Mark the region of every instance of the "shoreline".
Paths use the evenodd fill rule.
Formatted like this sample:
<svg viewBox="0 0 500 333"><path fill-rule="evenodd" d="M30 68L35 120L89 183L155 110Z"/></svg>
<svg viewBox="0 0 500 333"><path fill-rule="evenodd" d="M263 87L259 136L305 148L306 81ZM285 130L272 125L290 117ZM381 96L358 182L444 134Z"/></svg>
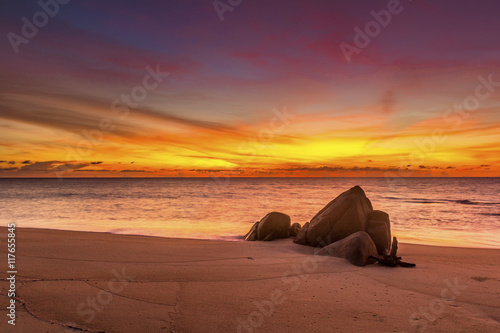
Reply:
<svg viewBox="0 0 500 333"><path fill-rule="evenodd" d="M230 242L244 242L244 233L240 236L231 236L216 238L200 238L178 237L171 237L159 235L155 235L128 233L121 233L106 231L90 231L80 230L60 229L27 227L16 227L16 229L36 230L51 231L73 232L82 233L104 234L113 235L144 237L149 237L176 240L190 240ZM401 241L398 235L397 237L400 244L445 248L470 249L499 250L500 250L500 247L491 247L487 245L481 246L462 246L439 244L429 244L424 241L420 242L416 239L414 242L408 241ZM3 226L0 226L0 230L7 227ZM411 237L403 237L403 239Z"/></svg>
<svg viewBox="0 0 500 333"><path fill-rule="evenodd" d="M16 228L16 249L17 327L8 326L5 305L0 308L4 318L0 323L0 330L7 332L32 331L63 332L70 327L93 331L119 332L128 331L195 332L205 331L230 332L272 332L282 329L295 332L326 331L367 331L430 332L467 331L497 332L500 327L500 250L456 248L400 243L398 254L406 261L417 263L415 268L389 268L375 264L360 268L352 265L343 259L315 255L315 248L294 244L290 238L271 242L238 242L141 236L28 228ZM0 304L8 305L7 282L2 278ZM1 242L0 260L6 261L6 242ZM6 227L0 227L1 239L6 239Z"/></svg>
<svg viewBox="0 0 500 333"><path fill-rule="evenodd" d="M126 177L122 176L112 177L88 177L83 176L79 177L59 177L55 176L39 177L21 176L16 177L0 177L0 179L55 179L59 180L64 179L212 179L211 177L201 176L198 177L194 176L185 176L181 177L177 176L153 177L149 176L139 177ZM318 176L299 176L295 177L279 176L271 176L267 177L257 176L247 176L243 177L235 176L231 176L231 178L238 179L256 179L254 178L270 179L277 178L275 179L284 178L305 178L303 179L312 178L379 178L387 178L387 176ZM460 177L454 176L410 176L402 177L397 177L400 178L443 178L441 179L454 178L460 179L467 178L500 178L500 176L464 176Z"/></svg>

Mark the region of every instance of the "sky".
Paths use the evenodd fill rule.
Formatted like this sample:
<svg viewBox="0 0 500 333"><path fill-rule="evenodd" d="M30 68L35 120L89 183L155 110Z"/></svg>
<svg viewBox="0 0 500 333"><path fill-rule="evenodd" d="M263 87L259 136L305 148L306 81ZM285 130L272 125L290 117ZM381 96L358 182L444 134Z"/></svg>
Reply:
<svg viewBox="0 0 500 333"><path fill-rule="evenodd" d="M141 1L53 0L31 1L3 0L0 5L0 177L259 177L278 176L339 177L500 176L500 37L499 2L401 0L379 1L329 1L199 0Z"/></svg>

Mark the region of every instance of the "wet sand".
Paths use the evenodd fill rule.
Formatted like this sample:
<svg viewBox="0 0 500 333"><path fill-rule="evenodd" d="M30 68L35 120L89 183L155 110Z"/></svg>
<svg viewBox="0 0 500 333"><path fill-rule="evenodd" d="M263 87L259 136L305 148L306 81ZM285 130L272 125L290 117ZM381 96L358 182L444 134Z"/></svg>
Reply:
<svg viewBox="0 0 500 333"><path fill-rule="evenodd" d="M417 263L417 268L391 268L378 266L356 267L339 258L316 256L314 248L294 244L291 239L268 242L229 242L164 238L18 228L16 232L16 283L17 295L15 328L7 323L9 285L6 280L7 254L7 228L0 229L1 293L1 311L0 332L73 332L72 327L85 331L126 332L357 332L361 331L382 332L500 332L500 250L458 248L400 244L398 253L407 261Z"/></svg>

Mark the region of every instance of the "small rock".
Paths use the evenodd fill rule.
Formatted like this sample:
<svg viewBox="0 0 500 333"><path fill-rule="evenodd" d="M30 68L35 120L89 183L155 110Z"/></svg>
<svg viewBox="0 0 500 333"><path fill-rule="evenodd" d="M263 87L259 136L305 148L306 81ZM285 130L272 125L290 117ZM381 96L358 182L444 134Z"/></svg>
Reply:
<svg viewBox="0 0 500 333"><path fill-rule="evenodd" d="M296 237L299 232L301 228L301 225L298 223L293 223L290 228L289 233L289 237Z"/></svg>
<svg viewBox="0 0 500 333"><path fill-rule="evenodd" d="M368 264L374 263L375 260L368 258L371 256L377 256L377 249L371 237L365 231L359 231L343 239L324 247L317 252L318 255L327 255L347 259L352 264L358 266L364 266Z"/></svg>
<svg viewBox="0 0 500 333"><path fill-rule="evenodd" d="M370 236L374 242L377 248L378 253L382 254L385 252L390 250L391 246L391 237L390 222L389 215L383 211L373 210L368 216L367 226L366 231Z"/></svg>
<svg viewBox="0 0 500 333"><path fill-rule="evenodd" d="M308 245L307 240L307 232L310 222L308 222L304 224L304 225L298 232L298 233L295 237L293 242L299 244L304 245Z"/></svg>
<svg viewBox="0 0 500 333"><path fill-rule="evenodd" d="M278 212L271 212L261 219L258 225L257 230L257 240L271 240L281 238L289 238L289 230L291 225L291 221L290 217L286 214Z"/></svg>

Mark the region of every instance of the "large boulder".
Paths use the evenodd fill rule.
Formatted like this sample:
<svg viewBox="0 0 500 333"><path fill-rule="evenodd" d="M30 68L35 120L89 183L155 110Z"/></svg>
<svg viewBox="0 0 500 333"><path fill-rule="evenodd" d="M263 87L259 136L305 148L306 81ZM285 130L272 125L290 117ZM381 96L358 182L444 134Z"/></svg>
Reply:
<svg viewBox="0 0 500 333"><path fill-rule="evenodd" d="M359 231L345 238L321 248L317 253L319 255L327 255L347 259L352 264L358 266L364 266L375 262L375 260L370 258L370 256L377 256L377 249L371 237L365 231Z"/></svg>
<svg viewBox="0 0 500 333"><path fill-rule="evenodd" d="M307 242L307 231L310 223L308 222L304 224L304 225L298 232L293 241L295 243L303 245L308 245Z"/></svg>
<svg viewBox="0 0 500 333"><path fill-rule="evenodd" d="M359 231L365 231L369 213L373 210L370 200L366 196L360 186L356 186L343 193L329 203L313 217L307 230L307 244L313 246L324 246L333 243Z"/></svg>
<svg viewBox="0 0 500 333"><path fill-rule="evenodd" d="M290 216L282 213L276 212L272 212L264 216L260 221L255 223L250 230L245 236L245 240L252 241L256 240L263 241L269 241L280 238L288 238L290 233L291 225L291 221Z"/></svg>
<svg viewBox="0 0 500 333"><path fill-rule="evenodd" d="M366 231L374 242L377 248L378 253L382 254L389 251L391 244L391 237L390 222L389 215L383 211L373 210L368 216L367 226Z"/></svg>

